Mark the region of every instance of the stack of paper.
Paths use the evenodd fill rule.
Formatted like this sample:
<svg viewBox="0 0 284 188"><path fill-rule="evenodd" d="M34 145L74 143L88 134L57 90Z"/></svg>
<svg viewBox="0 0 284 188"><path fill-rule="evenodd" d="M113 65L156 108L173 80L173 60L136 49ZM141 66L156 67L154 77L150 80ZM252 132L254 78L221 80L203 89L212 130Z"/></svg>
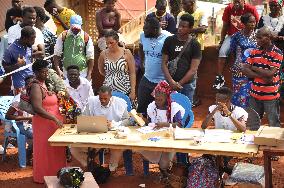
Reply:
<svg viewBox="0 0 284 188"><path fill-rule="evenodd" d="M138 131L144 134L150 133L164 131L169 129L166 127L155 130L157 129L153 129L155 128L150 126L145 126L143 127L142 127L138 129L135 129Z"/></svg>
<svg viewBox="0 0 284 188"><path fill-rule="evenodd" d="M204 141L207 142L215 142L224 143L228 143L232 142L232 139L231 139L233 132L229 130L219 129L207 129L205 130Z"/></svg>
<svg viewBox="0 0 284 188"><path fill-rule="evenodd" d="M174 138L177 139L194 139L194 137L202 137L204 136L204 132L201 130L190 130L184 129L177 127L176 128L174 134Z"/></svg>

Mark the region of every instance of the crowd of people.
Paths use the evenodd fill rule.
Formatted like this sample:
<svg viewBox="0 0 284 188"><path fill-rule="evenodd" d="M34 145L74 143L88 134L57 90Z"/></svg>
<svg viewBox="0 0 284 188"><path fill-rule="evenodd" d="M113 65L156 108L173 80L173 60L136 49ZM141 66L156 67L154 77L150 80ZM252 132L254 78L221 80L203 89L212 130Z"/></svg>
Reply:
<svg viewBox="0 0 284 188"><path fill-rule="evenodd" d="M128 96L134 104L137 99L137 111L147 122L156 124L156 128L169 127L183 127L181 120L185 110L170 98L171 93L178 92L188 97L193 107L198 105L197 89L198 69L201 61L204 48L204 34L209 26L204 13L197 5L197 0L181 0L182 12L176 0L157 0L155 5L156 11L147 15L139 42L139 55L144 74L136 87L136 65L134 55L124 44L119 30L121 26L121 15L115 7L116 0L103 0L103 6L96 14L96 25L99 35L96 43L92 42L92 37L82 29L83 21L82 17L70 9L59 5L55 0L45 0L44 9L40 7L22 6L23 0L12 0L12 8L7 11L5 26L8 36L8 46L3 55L1 75L16 70L12 77L12 93L16 97L6 116L9 119L19 121L18 125L22 134L26 135L29 141L28 158L33 158L33 164L34 182L43 183L43 176L54 175L61 168L66 166L66 149L62 147L51 147L46 140L58 129L62 127L66 119L60 108L58 100L64 96L71 97L76 103L82 114L93 116L102 115L106 117L109 122L114 121L118 122L128 119L126 102L117 97L112 96L112 91L118 91ZM284 97L283 79L284 19L282 12L282 1L276 0L269 0L270 13L260 17L254 6L250 5L243 0L234 0L224 10L216 80L212 88L217 89L216 104L209 107L209 114L201 125L205 130L212 121L214 127L245 132L248 114L244 109L251 108L257 112L261 118L266 114L269 122L269 126L280 127L280 99ZM174 157L173 153L168 153L141 151L142 155L151 162L159 163L161 171L164 177ZM96 75L92 75L95 61L100 74L104 76L103 86L99 88L96 97L92 84L92 80L96 79ZM224 67L229 58L233 62L230 67L232 74L232 86L225 87ZM25 113L18 107L23 95L28 97L34 113L29 115ZM110 171L116 170L122 151L110 151ZM45 24L49 19L53 20L57 29L55 35ZM100 55L95 58L94 49L95 44L100 50ZM171 12L166 12L169 3ZM16 71L25 65L27 68Z"/></svg>

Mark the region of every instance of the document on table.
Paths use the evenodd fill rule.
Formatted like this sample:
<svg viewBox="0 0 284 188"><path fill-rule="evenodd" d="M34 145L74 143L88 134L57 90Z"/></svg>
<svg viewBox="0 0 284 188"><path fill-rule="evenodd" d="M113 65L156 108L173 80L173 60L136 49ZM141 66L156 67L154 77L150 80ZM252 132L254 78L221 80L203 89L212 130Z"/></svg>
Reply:
<svg viewBox="0 0 284 188"><path fill-rule="evenodd" d="M206 129L205 132L204 138L204 142L215 142L224 143L228 143L232 142L232 136L233 132L231 130L217 129Z"/></svg>
<svg viewBox="0 0 284 188"><path fill-rule="evenodd" d="M168 128L166 127L155 130L154 127L150 126L145 126L143 127L142 127L138 129L135 129L138 131L144 134L158 132L168 130Z"/></svg>
<svg viewBox="0 0 284 188"><path fill-rule="evenodd" d="M179 139L183 140L181 139L188 140L186 139L190 140L195 138L193 137L203 137L204 135L204 131L200 130L189 130L177 127L176 128L174 133L174 137L175 139Z"/></svg>

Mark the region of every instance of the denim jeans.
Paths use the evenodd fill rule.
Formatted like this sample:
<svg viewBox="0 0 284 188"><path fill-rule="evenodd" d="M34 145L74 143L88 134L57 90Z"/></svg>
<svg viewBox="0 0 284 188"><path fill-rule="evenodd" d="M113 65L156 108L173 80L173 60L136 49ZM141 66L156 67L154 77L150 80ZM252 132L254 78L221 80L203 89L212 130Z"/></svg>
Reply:
<svg viewBox="0 0 284 188"><path fill-rule="evenodd" d="M266 114L268 119L269 125L269 126L274 127L280 127L280 108L279 99L265 101L263 100L258 100L252 97L250 97L249 102L249 106L256 111L259 115L262 120L265 111Z"/></svg>
<svg viewBox="0 0 284 188"><path fill-rule="evenodd" d="M183 85L183 90L182 88L179 92L183 94L188 97L192 104L193 99L194 91L195 93L196 83L196 78L194 78L191 82Z"/></svg>

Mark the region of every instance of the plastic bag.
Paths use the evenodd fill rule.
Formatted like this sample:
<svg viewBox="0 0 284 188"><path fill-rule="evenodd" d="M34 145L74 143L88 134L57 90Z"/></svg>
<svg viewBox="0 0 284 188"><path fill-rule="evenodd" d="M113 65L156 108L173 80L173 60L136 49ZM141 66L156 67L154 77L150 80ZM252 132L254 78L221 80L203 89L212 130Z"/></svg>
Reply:
<svg viewBox="0 0 284 188"><path fill-rule="evenodd" d="M262 166L252 164L248 163L244 163L240 162L241 163L236 163L234 167L231 175L230 178L231 179L236 182L246 182L255 184L259 184L264 176L264 167Z"/></svg>

